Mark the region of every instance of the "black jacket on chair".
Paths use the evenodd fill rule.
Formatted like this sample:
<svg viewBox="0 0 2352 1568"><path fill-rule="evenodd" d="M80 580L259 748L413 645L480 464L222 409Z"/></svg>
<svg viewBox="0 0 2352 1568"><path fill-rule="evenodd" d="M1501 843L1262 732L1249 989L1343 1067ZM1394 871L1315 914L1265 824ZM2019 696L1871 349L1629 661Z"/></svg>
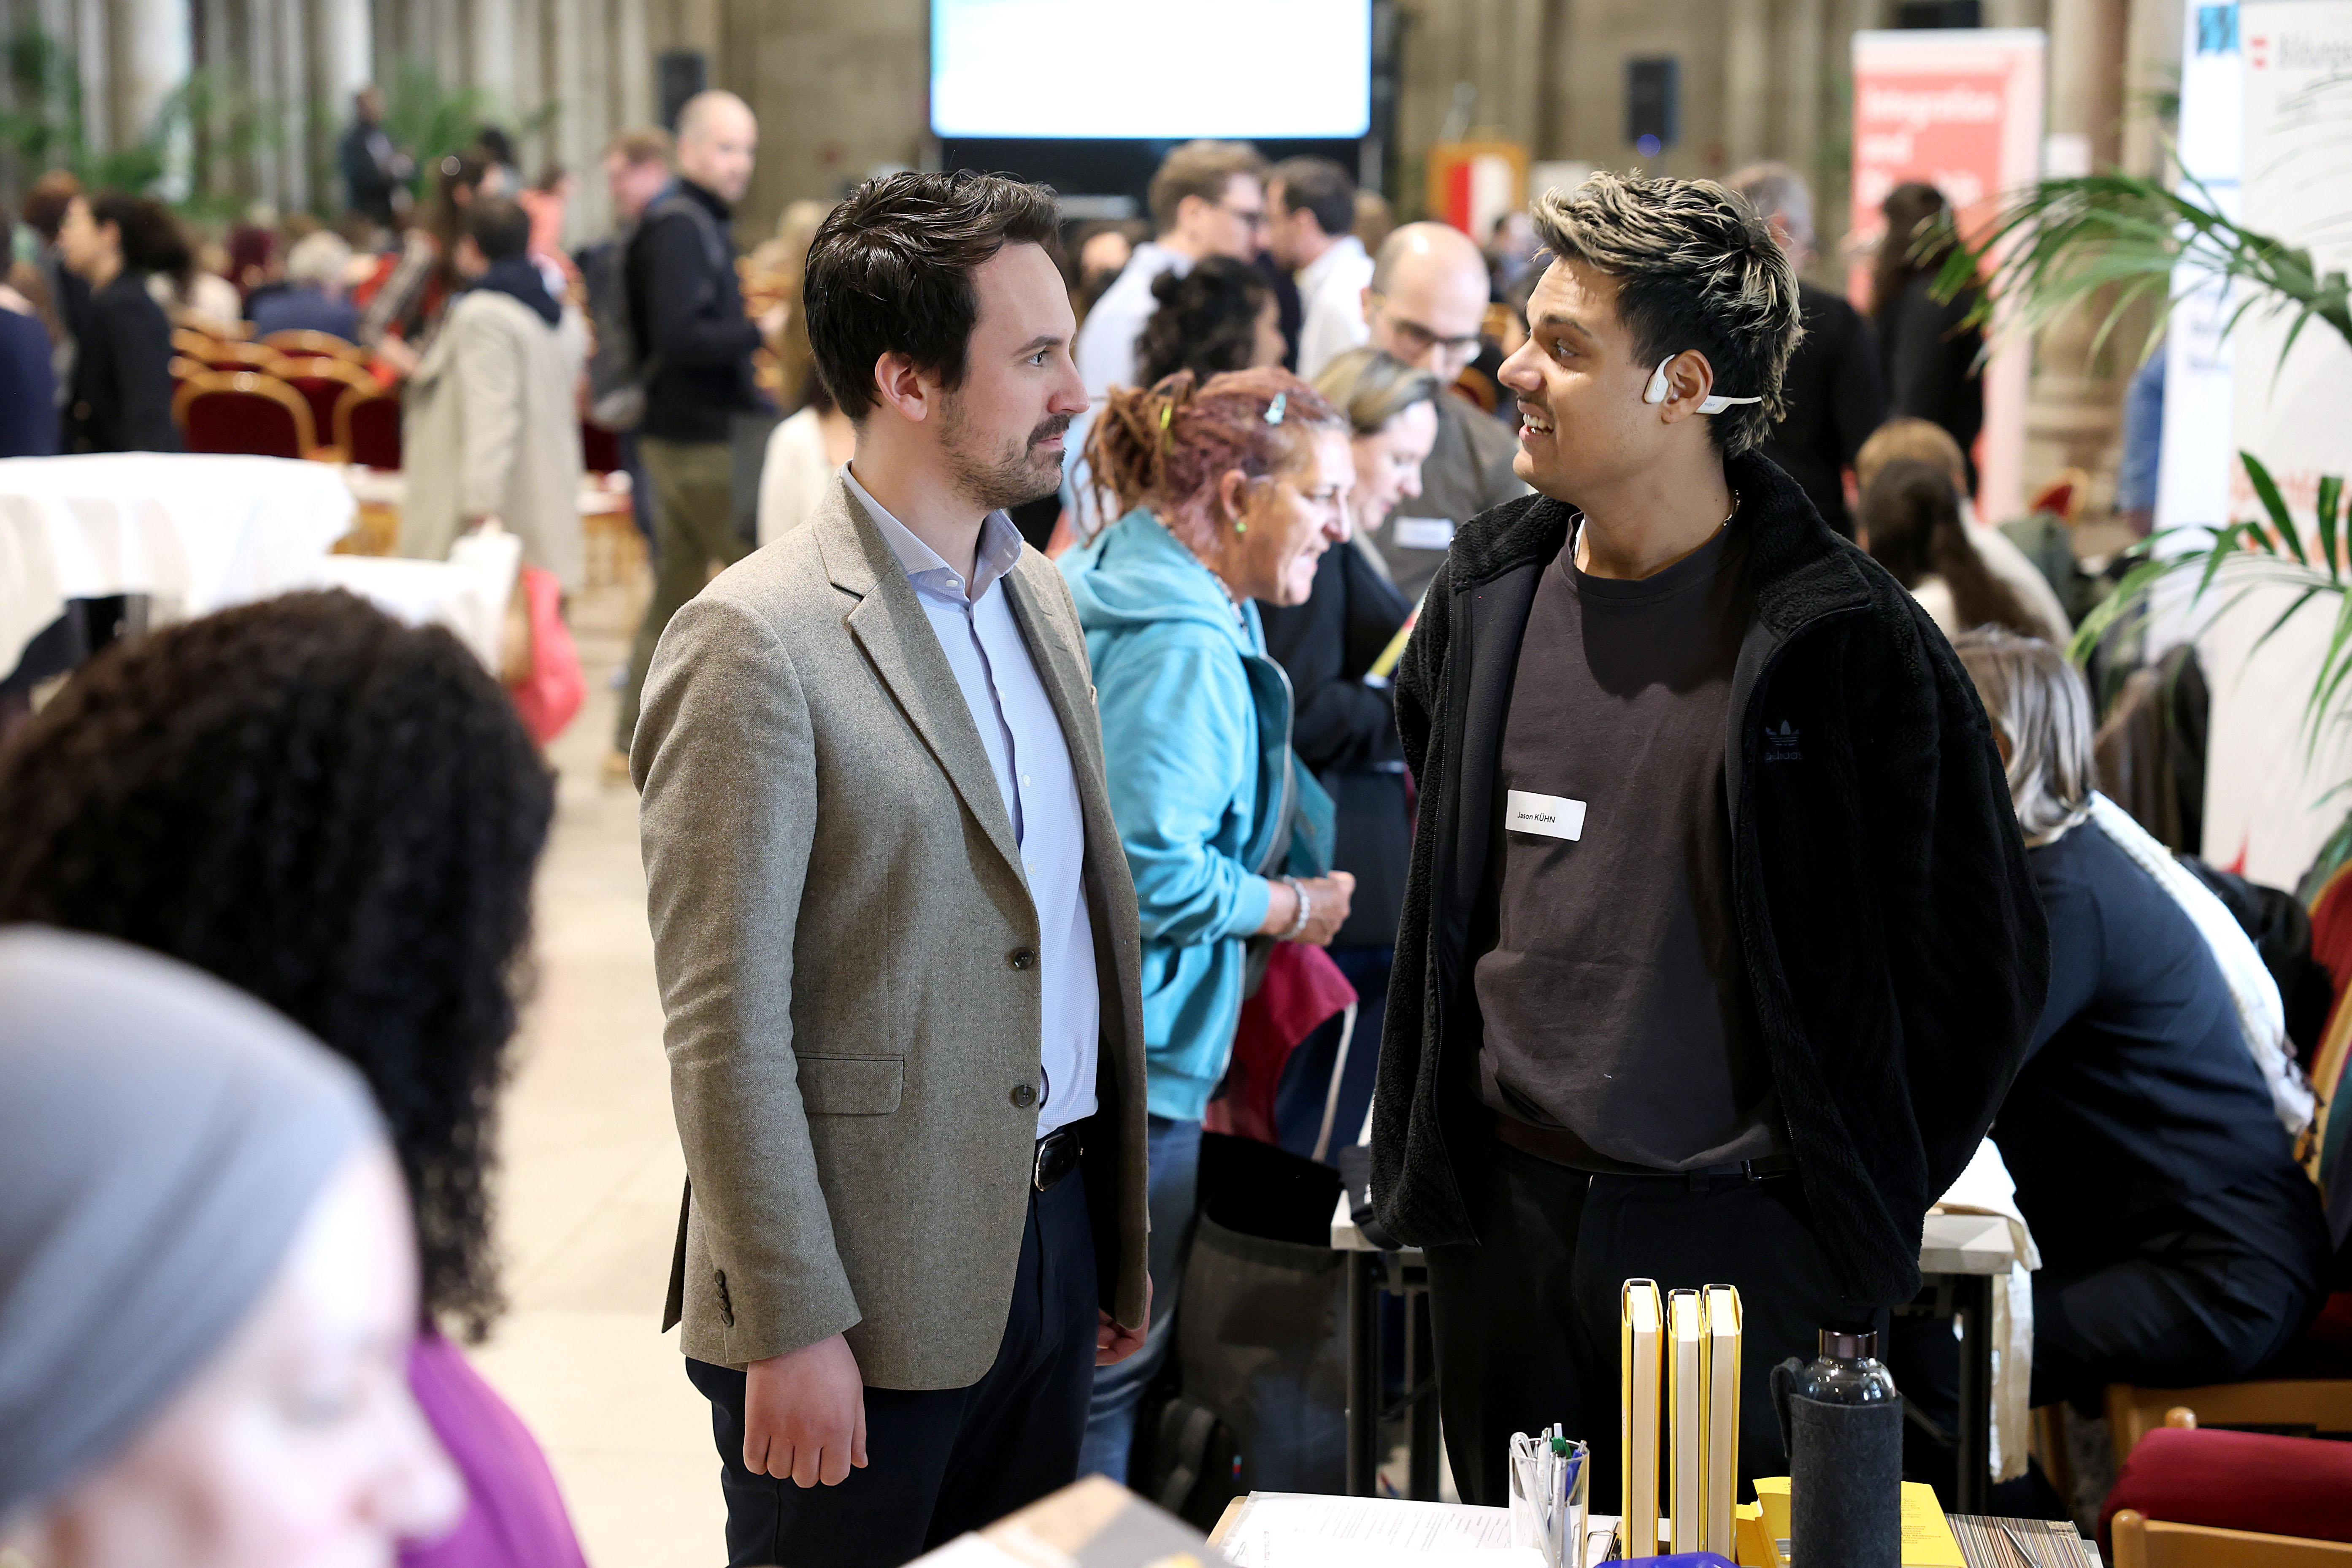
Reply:
<svg viewBox="0 0 2352 1568"><path fill-rule="evenodd" d="M64 449L69 453L178 452L184 448L172 416L171 323L147 289L147 274L126 268L90 295L79 328L71 395L67 409Z"/></svg>
<svg viewBox="0 0 2352 1568"><path fill-rule="evenodd" d="M1966 1165L1994 1118L2040 1016L2049 969L2048 932L1990 727L1969 675L1916 602L1867 556L1828 529L1793 480L1751 454L1726 461L1748 541L1756 616L1738 658L1726 743L1738 920L1758 1019L1819 1239L1849 1295L1891 1304L1916 1294L1923 1214ZM1405 755L1421 790L1375 1103L1371 1188L1381 1225L1401 1240L1423 1246L1475 1241L1453 1162L1486 1137L1475 1076L1482 1029L1473 983L1473 919L1486 878L1509 693L1538 579L1567 540L1572 509L1540 495L1496 507L1465 525L1434 580L1397 675L1396 704Z"/></svg>

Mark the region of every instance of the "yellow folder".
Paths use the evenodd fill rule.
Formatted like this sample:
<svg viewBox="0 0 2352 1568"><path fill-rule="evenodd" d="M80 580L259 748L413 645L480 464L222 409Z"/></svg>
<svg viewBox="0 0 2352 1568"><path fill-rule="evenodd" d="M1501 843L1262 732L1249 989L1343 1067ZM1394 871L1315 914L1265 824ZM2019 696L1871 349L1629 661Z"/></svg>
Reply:
<svg viewBox="0 0 2352 1568"><path fill-rule="evenodd" d="M1657 1540L1664 1305L1654 1279L1625 1280L1622 1295L1622 1485L1621 1530L1625 1557L1655 1555Z"/></svg>
<svg viewBox="0 0 2352 1568"><path fill-rule="evenodd" d="M1703 1292L1708 1344L1706 1359L1706 1536L1701 1548L1728 1558L1735 1556L1734 1503L1738 1488L1739 1445L1739 1393L1742 1334L1742 1306L1736 1287L1710 1284Z"/></svg>
<svg viewBox="0 0 2352 1568"><path fill-rule="evenodd" d="M1902 1536L1901 1559L1904 1568L1966 1568L1966 1558L1931 1487L1924 1483L1902 1483ZM1790 1531L1790 1480L1786 1478L1760 1478L1754 1483L1761 1511L1761 1526L1756 1539L1768 1542L1786 1542ZM1749 1560L1745 1554L1739 1560L1744 1566Z"/></svg>

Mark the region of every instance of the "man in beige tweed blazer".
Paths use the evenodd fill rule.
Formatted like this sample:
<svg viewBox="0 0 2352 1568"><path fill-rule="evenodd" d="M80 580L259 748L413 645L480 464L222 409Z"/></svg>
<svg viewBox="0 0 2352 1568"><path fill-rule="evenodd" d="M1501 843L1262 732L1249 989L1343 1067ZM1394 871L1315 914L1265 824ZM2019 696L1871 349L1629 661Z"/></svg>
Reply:
<svg viewBox="0 0 2352 1568"><path fill-rule="evenodd" d="M1084 639L1059 573L1021 540L1001 510L1057 486L1069 417L1085 406L1066 290L1044 247L1057 221L1050 192L988 176L901 174L866 183L833 212L811 247L804 297L819 370L859 430L856 452L810 524L722 573L667 626L653 660L632 751L675 1108L689 1177L664 1327L682 1320L689 1375L713 1404L732 1564L895 1565L1074 1479L1094 1366L1132 1353L1147 1321L1143 1056L1136 903L1108 798Z"/></svg>

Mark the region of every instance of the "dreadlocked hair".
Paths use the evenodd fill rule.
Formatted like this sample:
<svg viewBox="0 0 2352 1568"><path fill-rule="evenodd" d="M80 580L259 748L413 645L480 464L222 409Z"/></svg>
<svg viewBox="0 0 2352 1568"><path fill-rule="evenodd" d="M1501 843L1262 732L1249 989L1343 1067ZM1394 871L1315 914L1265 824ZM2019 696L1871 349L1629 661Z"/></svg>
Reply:
<svg viewBox="0 0 2352 1568"><path fill-rule="evenodd" d="M1148 506L1179 540L1196 550L1205 545L1214 528L1218 480L1234 469L1254 479L1291 474L1311 461L1311 437L1316 431L1348 431L1345 416L1308 384L1279 367L1223 373L1201 383L1190 370L1175 372L1148 389L1112 388L1088 437L1085 456L1102 515L1116 516ZM1267 421L1278 398L1283 405L1277 419Z"/></svg>

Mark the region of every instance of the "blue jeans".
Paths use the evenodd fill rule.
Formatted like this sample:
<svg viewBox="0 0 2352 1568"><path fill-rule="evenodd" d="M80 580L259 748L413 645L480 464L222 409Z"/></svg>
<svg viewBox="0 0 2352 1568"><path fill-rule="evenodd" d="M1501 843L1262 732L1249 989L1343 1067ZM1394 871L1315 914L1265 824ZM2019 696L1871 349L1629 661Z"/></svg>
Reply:
<svg viewBox="0 0 2352 1568"><path fill-rule="evenodd" d="M1202 1128L1198 1121L1180 1121L1153 1115L1148 1119L1148 1204L1150 1225L1148 1264L1152 1288L1150 1320L1143 1348L1115 1365L1096 1368L1078 1474L1100 1473L1124 1484L1134 1436L1138 1403L1170 1352L1174 1334L1173 1313L1197 1215L1198 1173Z"/></svg>

